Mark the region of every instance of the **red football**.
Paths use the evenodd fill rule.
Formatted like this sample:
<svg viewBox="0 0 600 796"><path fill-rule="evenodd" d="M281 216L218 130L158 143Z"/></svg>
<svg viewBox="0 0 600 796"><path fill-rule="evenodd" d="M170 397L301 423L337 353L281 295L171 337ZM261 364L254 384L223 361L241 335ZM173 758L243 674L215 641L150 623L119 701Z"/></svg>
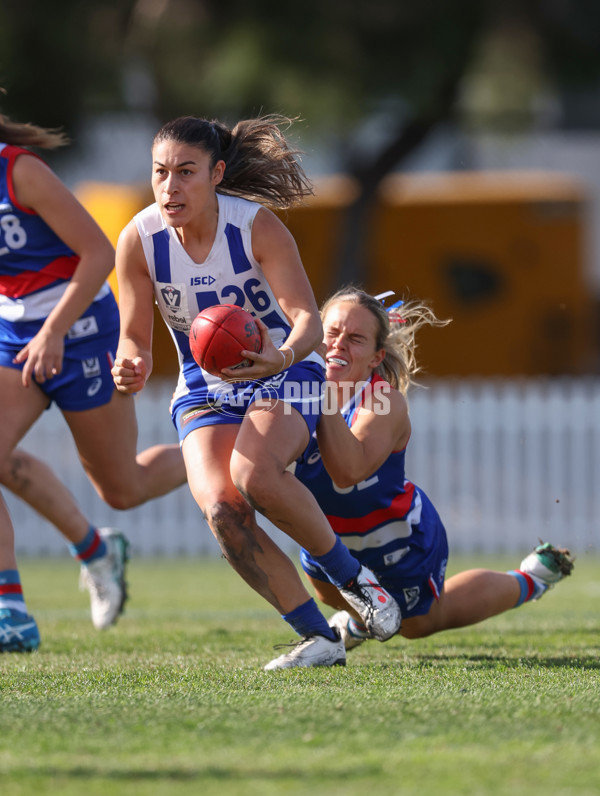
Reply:
<svg viewBox="0 0 600 796"><path fill-rule="evenodd" d="M192 324L189 337L190 347L193 358L202 369L214 375L219 375L223 368L244 367L250 364L250 361L243 358L240 352L246 350L260 353L262 346L261 334L255 320L251 314L237 305L223 304L209 307L198 314Z"/></svg>

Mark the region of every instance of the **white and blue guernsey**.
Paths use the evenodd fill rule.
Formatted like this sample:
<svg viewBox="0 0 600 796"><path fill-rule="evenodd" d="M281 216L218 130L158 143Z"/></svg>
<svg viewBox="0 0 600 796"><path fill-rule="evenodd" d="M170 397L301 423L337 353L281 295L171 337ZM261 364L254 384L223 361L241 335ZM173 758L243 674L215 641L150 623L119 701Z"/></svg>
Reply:
<svg viewBox="0 0 600 796"><path fill-rule="evenodd" d="M195 263L183 246L175 229L165 223L157 204L150 205L134 217L154 287L155 298L162 316L169 329L178 352L180 373L171 408L174 421L182 438L182 426L188 426L193 418L209 415L208 422L227 422L227 416L214 416L214 402L210 396L219 392L224 382L200 368L192 357L189 344L189 330L198 312L216 304L234 304L247 310L265 324L275 347L280 347L288 337L291 328L264 275L261 267L252 252L252 223L262 205L240 198L217 194L219 213L217 231L210 253L203 263ZM313 352L305 359L322 365L322 359ZM185 416L178 422L177 415L183 408ZM227 385L229 392L244 388Z"/></svg>

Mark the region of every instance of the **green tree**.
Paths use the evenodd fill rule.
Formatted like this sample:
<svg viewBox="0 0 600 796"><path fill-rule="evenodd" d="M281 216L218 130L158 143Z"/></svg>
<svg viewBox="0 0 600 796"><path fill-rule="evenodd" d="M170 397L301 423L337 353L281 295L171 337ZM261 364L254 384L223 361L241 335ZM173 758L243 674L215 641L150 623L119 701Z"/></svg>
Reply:
<svg viewBox="0 0 600 796"><path fill-rule="evenodd" d="M59 3L49 3L44 0L6 0L2 4L2 24L0 28L0 84L7 92L0 99L0 108L13 118L46 126L63 128L73 139L76 147L78 129L88 114L121 105L120 88L123 65L123 41L133 4L116 0L92 0L88 3L77 0L63 0Z"/></svg>
<svg viewBox="0 0 600 796"><path fill-rule="evenodd" d="M332 167L355 177L360 190L349 210L341 240L338 271L332 273L332 283L360 278L368 263L369 213L381 179L403 163L441 124L450 122L516 129L533 121L533 95L540 92L581 91L600 82L600 4L595 0L419 0L306 0L301 5L270 0L100 0L64 0L58 5L39 0L5 0L0 38L0 82L8 91L1 106L14 117L50 126L62 126L76 139L81 120L107 110L146 109L162 120L189 113L233 120L267 111L302 117L300 147L309 150L328 145L338 159Z"/></svg>
<svg viewBox="0 0 600 796"><path fill-rule="evenodd" d="M130 47L151 72L157 89L156 113L164 119L188 112L234 120L263 111L278 111L305 119L301 142L307 149L334 142L339 162L333 167L355 178L359 191L348 211L340 239L339 262L331 277L332 288L341 281L360 280L368 266L369 216L381 180L405 161L441 125L450 122L516 130L532 123L535 95L599 83L600 75L600 6L593 0L425 0L372 0L368 4L354 0L306 0L302 5L277 3L272 0L228 0L138 0L129 36Z"/></svg>
<svg viewBox="0 0 600 796"><path fill-rule="evenodd" d="M265 111L277 111L305 119L302 144L317 147L320 141L335 141L341 162L334 165L356 179L360 189L356 201L349 209L342 240L339 271L332 270L332 286L340 280L359 279L367 261L368 215L381 179L426 139L434 127L451 116L463 75L468 68L472 49L485 20L480 0L421 0L420 4L390 0L372 0L367 4L353 0L306 0L301 6L258 0L249 5L245 0L190 2L175 0L163 3L164 13L157 15L157 3L138 0L129 44L152 72L158 97L156 110L162 119L189 112L233 120ZM376 136L356 135L366 119L384 115L384 121Z"/></svg>

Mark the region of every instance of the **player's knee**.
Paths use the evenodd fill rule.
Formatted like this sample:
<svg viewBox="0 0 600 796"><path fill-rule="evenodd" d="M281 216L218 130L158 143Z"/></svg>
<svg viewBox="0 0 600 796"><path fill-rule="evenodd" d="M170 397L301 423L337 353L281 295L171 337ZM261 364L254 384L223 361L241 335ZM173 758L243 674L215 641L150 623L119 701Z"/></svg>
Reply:
<svg viewBox="0 0 600 796"><path fill-rule="evenodd" d="M250 531L254 522L254 513L248 504L241 497L235 500L227 499L217 500L204 510L205 517L226 557L235 557L243 552L246 548Z"/></svg>
<svg viewBox="0 0 600 796"><path fill-rule="evenodd" d="M246 494L253 479L253 472L256 466L245 457L239 456L234 452L230 461L230 476L235 486L242 494Z"/></svg>
<svg viewBox="0 0 600 796"><path fill-rule="evenodd" d="M13 450L10 455L4 456L0 456L0 484L10 489L17 489L22 486L27 486L31 479L28 455L18 450Z"/></svg>
<svg viewBox="0 0 600 796"><path fill-rule="evenodd" d="M97 490L101 498L113 509L123 511L135 508L144 502L144 497L138 492L130 487L126 484L106 484L97 486Z"/></svg>
<svg viewBox="0 0 600 796"><path fill-rule="evenodd" d="M270 506L273 493L273 489L276 478L274 474L267 471L257 463L249 462L239 458L233 458L230 469L230 473L234 484L241 494L253 508L264 513Z"/></svg>

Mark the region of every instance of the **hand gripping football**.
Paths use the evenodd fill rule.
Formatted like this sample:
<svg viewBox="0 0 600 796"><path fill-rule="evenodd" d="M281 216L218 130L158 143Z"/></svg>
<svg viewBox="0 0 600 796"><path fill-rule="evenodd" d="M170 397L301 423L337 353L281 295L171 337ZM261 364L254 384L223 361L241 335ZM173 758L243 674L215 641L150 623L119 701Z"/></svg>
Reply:
<svg viewBox="0 0 600 796"><path fill-rule="evenodd" d="M252 365L251 361L241 357L241 351L246 350L260 353L262 346L261 334L255 320L251 314L237 305L221 304L206 308L196 316L191 326L189 338L191 352L194 359L201 368L213 375L219 375L224 368L242 368Z"/></svg>

